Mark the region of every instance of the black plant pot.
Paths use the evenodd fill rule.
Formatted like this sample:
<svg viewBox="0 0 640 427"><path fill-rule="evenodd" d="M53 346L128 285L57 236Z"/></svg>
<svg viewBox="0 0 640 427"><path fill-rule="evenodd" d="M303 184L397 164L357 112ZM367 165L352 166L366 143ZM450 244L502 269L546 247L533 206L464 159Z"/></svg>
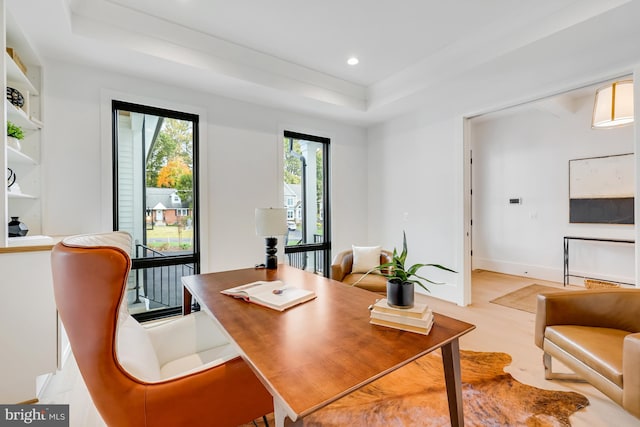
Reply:
<svg viewBox="0 0 640 427"><path fill-rule="evenodd" d="M387 283L387 301L388 305L395 308L408 309L414 307L414 283L410 282L389 281Z"/></svg>

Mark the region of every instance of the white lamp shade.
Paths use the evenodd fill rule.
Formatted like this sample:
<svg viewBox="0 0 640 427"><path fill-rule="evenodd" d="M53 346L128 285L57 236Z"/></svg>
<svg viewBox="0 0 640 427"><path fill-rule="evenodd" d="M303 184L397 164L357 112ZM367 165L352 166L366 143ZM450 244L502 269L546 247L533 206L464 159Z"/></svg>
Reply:
<svg viewBox="0 0 640 427"><path fill-rule="evenodd" d="M278 236L284 235L288 232L286 214L287 210L284 208L256 208L255 211L256 235L265 237Z"/></svg>
<svg viewBox="0 0 640 427"><path fill-rule="evenodd" d="M630 124L634 121L634 113L633 80L626 80L612 83L597 90L596 92L592 123L592 128L599 129L609 128L619 126Z"/></svg>

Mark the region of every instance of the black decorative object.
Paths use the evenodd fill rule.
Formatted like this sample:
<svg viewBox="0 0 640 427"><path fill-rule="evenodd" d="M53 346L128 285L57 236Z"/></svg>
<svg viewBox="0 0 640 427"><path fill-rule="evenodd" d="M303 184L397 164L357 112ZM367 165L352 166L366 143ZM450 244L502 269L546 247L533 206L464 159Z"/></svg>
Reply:
<svg viewBox="0 0 640 427"><path fill-rule="evenodd" d="M265 237L266 253L265 268L270 269L277 269L277 238L274 236L285 235L287 232L286 209L282 208L256 208L255 212L256 226L256 234Z"/></svg>
<svg viewBox="0 0 640 427"><path fill-rule="evenodd" d="M7 183L7 188L11 188L15 183L16 179L16 175L12 169L11 168L7 168L8 172Z"/></svg>
<svg viewBox="0 0 640 427"><path fill-rule="evenodd" d="M266 262L265 267L268 269L277 269L277 238L273 237L265 237L266 251Z"/></svg>
<svg viewBox="0 0 640 427"><path fill-rule="evenodd" d="M8 237L19 237L26 236L28 232L28 227L23 223L19 221L19 217L11 217L11 221L8 224Z"/></svg>
<svg viewBox="0 0 640 427"><path fill-rule="evenodd" d="M403 282L392 279L387 281L387 302L389 306L396 308L408 309L414 307L414 283L410 282Z"/></svg>
<svg viewBox="0 0 640 427"><path fill-rule="evenodd" d="M21 108L24 104L24 98L22 94L17 90L13 88L7 86L6 91L6 96L9 101L15 106L19 108Z"/></svg>

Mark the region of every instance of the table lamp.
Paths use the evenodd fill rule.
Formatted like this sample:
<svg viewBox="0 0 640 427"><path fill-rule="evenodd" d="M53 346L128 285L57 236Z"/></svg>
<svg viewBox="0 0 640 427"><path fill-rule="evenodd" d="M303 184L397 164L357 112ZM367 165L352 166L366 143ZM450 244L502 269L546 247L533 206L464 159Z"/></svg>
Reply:
<svg viewBox="0 0 640 427"><path fill-rule="evenodd" d="M277 238L274 236L281 236L287 234L286 212L286 208L255 208L256 235L265 237L266 249L266 258L265 267L268 269L277 269Z"/></svg>

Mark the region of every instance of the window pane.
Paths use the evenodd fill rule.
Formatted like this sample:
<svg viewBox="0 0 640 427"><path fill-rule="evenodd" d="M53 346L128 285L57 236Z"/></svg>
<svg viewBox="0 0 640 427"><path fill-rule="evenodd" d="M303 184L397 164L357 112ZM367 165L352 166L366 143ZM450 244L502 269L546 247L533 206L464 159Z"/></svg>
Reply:
<svg viewBox="0 0 640 427"><path fill-rule="evenodd" d="M289 231L286 240L287 246L324 242L324 190L325 186L324 157L324 143L291 138L284 138L284 203L287 210L288 227Z"/></svg>
<svg viewBox="0 0 640 427"><path fill-rule="evenodd" d="M194 180L194 147L196 143L194 129L197 129L197 116L114 101L114 115L116 127L114 159L115 163L115 208L114 229L128 232L133 236L132 271L129 277L127 297L130 312L147 318L158 315L165 315L180 311L182 306L181 276L198 273L197 234L195 213L197 184Z"/></svg>
<svg viewBox="0 0 640 427"><path fill-rule="evenodd" d="M136 244L145 248L133 256L146 257L154 251L170 255L193 251L193 127L191 121L182 120L126 111L118 111L118 229L131 233Z"/></svg>

